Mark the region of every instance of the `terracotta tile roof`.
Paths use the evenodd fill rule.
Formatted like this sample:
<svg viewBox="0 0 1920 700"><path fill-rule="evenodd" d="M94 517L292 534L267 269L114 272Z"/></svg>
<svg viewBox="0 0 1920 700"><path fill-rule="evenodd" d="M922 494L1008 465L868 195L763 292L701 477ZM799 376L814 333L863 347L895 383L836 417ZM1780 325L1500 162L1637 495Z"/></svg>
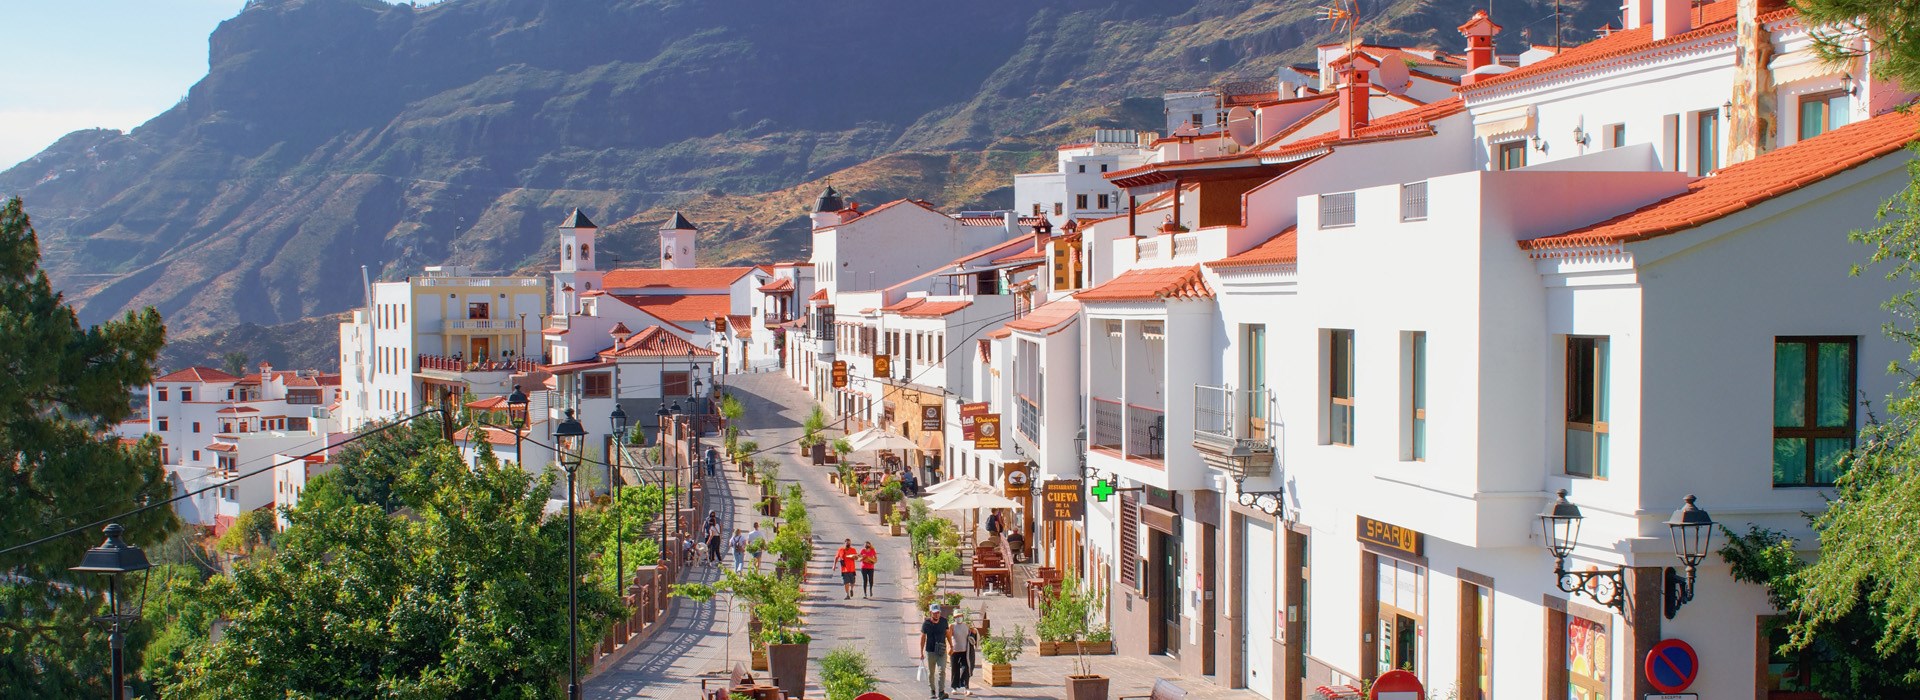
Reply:
<svg viewBox="0 0 1920 700"><path fill-rule="evenodd" d="M479 410L505 410L507 407L507 397L503 396L496 396L464 403L467 408Z"/></svg>
<svg viewBox="0 0 1920 700"><path fill-rule="evenodd" d="M1043 261L1047 258L1044 248L1029 248L1031 249L1001 258L996 262L1007 263L1033 261Z"/></svg>
<svg viewBox="0 0 1920 700"><path fill-rule="evenodd" d="M237 452L237 446L232 444L215 442L208 445L206 449L217 452Z"/></svg>
<svg viewBox="0 0 1920 700"><path fill-rule="evenodd" d="M633 332L622 322L616 322L616 325L609 330L609 335L629 335Z"/></svg>
<svg viewBox="0 0 1920 700"><path fill-rule="evenodd" d="M1007 323L1002 327L1007 330L1046 334L1050 335L1060 330L1077 317L1081 306L1073 297L1037 306L1025 316Z"/></svg>
<svg viewBox="0 0 1920 700"><path fill-rule="evenodd" d="M1600 63L1650 50L1689 42L1721 34L1731 35L1735 27L1736 0L1721 0L1696 8L1694 30L1654 42L1652 24L1633 29L1617 31L1579 46L1565 48L1553 57L1508 72L1485 77L1460 89L1464 92L1481 90L1490 86L1511 84L1527 78L1558 72L1566 69ZM1759 15L1760 22L1769 23L1795 16L1798 12L1791 7Z"/></svg>
<svg viewBox="0 0 1920 700"><path fill-rule="evenodd" d="M1240 253L1206 264L1213 269L1259 266L1295 262L1297 258L1297 239L1295 227L1290 227L1280 233Z"/></svg>
<svg viewBox="0 0 1920 700"><path fill-rule="evenodd" d="M543 365L540 370L551 375L567 374L584 370L601 368L611 366L613 362L596 358L570 362L554 365ZM547 388L557 388L557 381L550 377Z"/></svg>
<svg viewBox="0 0 1920 700"><path fill-rule="evenodd" d="M613 347L598 353L602 357L684 357L690 354L700 357L709 357L717 355L713 351L697 346L659 326L650 326Z"/></svg>
<svg viewBox="0 0 1920 700"><path fill-rule="evenodd" d="M259 410L251 407L243 406L230 406L220 409L215 413L220 414L258 413Z"/></svg>
<svg viewBox="0 0 1920 700"><path fill-rule="evenodd" d="M664 320L675 323L690 322L703 322L713 318L727 315L731 309L730 295L721 294L663 295L628 295L614 294L614 298L634 308L644 311Z"/></svg>
<svg viewBox="0 0 1920 700"><path fill-rule="evenodd" d="M176 382L220 382L235 381L239 378L219 370L200 366L192 366L165 375L155 379L154 381Z"/></svg>
<svg viewBox="0 0 1920 700"><path fill-rule="evenodd" d="M751 317L748 315L729 315L727 318L733 330L735 336L741 338L748 338L752 337L753 326Z"/></svg>
<svg viewBox="0 0 1920 700"><path fill-rule="evenodd" d="M1214 297L1214 293L1201 276L1198 265L1130 270L1098 286L1074 295L1082 302L1147 301L1173 299L1190 300Z"/></svg>
<svg viewBox="0 0 1920 700"><path fill-rule="evenodd" d="M482 435L487 443L498 446L509 446L515 444L515 435L511 432L503 429L486 426L481 426ZM454 435L454 442L473 442L473 426L459 428Z"/></svg>
<svg viewBox="0 0 1920 700"><path fill-rule="evenodd" d="M900 312L901 316L911 318L939 318L959 311L971 306L972 302L964 300L957 300L953 301L927 301Z"/></svg>
<svg viewBox="0 0 1920 700"><path fill-rule="evenodd" d="M986 339L1003 339L1011 336L1012 330L1007 328L1003 326L986 334ZM981 340L984 344L985 339Z"/></svg>
<svg viewBox="0 0 1920 700"><path fill-rule="evenodd" d="M818 290L809 297L809 301L825 301L828 299L827 290L823 288Z"/></svg>
<svg viewBox="0 0 1920 700"><path fill-rule="evenodd" d="M660 288L687 289L725 289L755 269L749 266L736 267L697 268L685 269L624 269L609 271L603 276L602 287L609 290L626 290Z"/></svg>
<svg viewBox="0 0 1920 700"><path fill-rule="evenodd" d="M1568 232L1519 242L1522 249L1574 248L1637 241L1686 230L1732 214L1897 151L1920 135L1920 115L1893 112L1849 125L1726 168L1689 184L1688 191L1613 218Z"/></svg>
<svg viewBox="0 0 1920 700"><path fill-rule="evenodd" d="M771 282L758 288L759 292L768 293L786 292L791 293L795 288L792 279L783 277L777 278Z"/></svg>
<svg viewBox="0 0 1920 700"><path fill-rule="evenodd" d="M1083 142L1071 143L1058 146L1056 150L1062 150L1060 151L1091 147L1095 145L1094 143L1089 141L1090 142Z"/></svg>
<svg viewBox="0 0 1920 700"><path fill-rule="evenodd" d="M891 312L902 312L911 309L920 305L927 301L925 297L910 297L881 308L880 311ZM862 313L871 312L868 309Z"/></svg>

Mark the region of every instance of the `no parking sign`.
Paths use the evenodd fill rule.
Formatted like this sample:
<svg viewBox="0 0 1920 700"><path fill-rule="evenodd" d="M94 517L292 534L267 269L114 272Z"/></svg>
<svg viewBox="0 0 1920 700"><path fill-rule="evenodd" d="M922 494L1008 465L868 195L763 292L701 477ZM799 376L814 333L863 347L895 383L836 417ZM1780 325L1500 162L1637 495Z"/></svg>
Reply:
<svg viewBox="0 0 1920 700"><path fill-rule="evenodd" d="M1406 670L1393 670L1380 675L1373 683L1370 694L1370 700L1425 700L1424 686L1416 675Z"/></svg>
<svg viewBox="0 0 1920 700"><path fill-rule="evenodd" d="M1656 689L1664 693L1681 693L1696 679L1699 669L1698 656L1689 644L1677 639L1667 639L1656 643L1648 653L1645 662L1645 673L1650 684Z"/></svg>

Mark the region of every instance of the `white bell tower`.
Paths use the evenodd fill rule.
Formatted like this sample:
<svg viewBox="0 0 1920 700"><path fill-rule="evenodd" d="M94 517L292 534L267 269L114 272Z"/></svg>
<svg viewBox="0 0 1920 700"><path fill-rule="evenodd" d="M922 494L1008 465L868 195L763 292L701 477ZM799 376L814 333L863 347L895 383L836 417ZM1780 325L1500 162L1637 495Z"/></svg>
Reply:
<svg viewBox="0 0 1920 700"><path fill-rule="evenodd" d="M691 269L697 267L697 228L680 213L676 212L659 230L661 251L659 268L664 269Z"/></svg>
<svg viewBox="0 0 1920 700"><path fill-rule="evenodd" d="M597 252L597 226L576 208L560 226L560 267L554 274L553 288L554 292L553 308L556 313L572 314L577 312L576 300L579 294L601 288L603 273L596 268L595 259ZM565 291L570 286L573 292Z"/></svg>

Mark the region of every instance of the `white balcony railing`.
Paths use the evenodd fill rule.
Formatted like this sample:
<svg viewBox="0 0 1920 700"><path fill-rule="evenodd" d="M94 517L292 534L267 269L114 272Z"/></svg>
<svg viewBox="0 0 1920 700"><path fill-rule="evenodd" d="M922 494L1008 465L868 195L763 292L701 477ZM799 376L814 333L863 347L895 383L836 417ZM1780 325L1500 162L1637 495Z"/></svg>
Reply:
<svg viewBox="0 0 1920 700"><path fill-rule="evenodd" d="M1270 476L1274 458L1272 444L1267 438L1266 417L1270 408L1270 393L1264 389L1236 389L1232 387L1199 385L1194 387L1193 427L1192 444L1208 464L1224 470L1237 478Z"/></svg>
<svg viewBox="0 0 1920 700"><path fill-rule="evenodd" d="M449 331L494 330L516 330L520 327L517 319L453 319L444 321L444 330Z"/></svg>
<svg viewBox="0 0 1920 700"><path fill-rule="evenodd" d="M532 278L441 277L427 277L413 279L417 285L425 287L539 287L543 285L543 279Z"/></svg>

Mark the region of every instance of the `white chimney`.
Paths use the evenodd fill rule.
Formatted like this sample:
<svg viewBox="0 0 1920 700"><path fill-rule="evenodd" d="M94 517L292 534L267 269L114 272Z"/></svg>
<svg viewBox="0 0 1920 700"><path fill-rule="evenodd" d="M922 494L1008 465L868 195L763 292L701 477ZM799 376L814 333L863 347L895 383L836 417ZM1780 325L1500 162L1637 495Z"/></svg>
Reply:
<svg viewBox="0 0 1920 700"><path fill-rule="evenodd" d="M1623 29L1635 29L1652 23L1653 4L1662 0L1625 0L1622 8L1622 19Z"/></svg>
<svg viewBox="0 0 1920 700"><path fill-rule="evenodd" d="M1653 40L1657 41L1669 38L1689 31L1692 27L1692 10L1690 0L1651 0L1653 5Z"/></svg>
<svg viewBox="0 0 1920 700"><path fill-rule="evenodd" d="M1019 236L1022 232L1019 223L1019 218L1018 213L1010 210L1003 213L1003 220L1008 239Z"/></svg>

